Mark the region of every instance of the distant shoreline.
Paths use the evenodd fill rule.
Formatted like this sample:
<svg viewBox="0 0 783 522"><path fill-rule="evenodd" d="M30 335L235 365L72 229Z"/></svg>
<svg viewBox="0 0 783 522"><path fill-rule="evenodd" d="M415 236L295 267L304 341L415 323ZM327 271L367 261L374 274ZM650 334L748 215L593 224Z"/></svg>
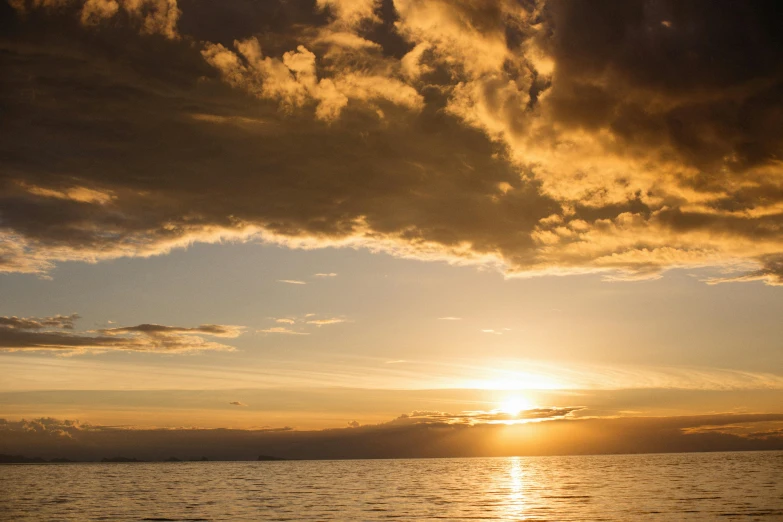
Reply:
<svg viewBox="0 0 783 522"><path fill-rule="evenodd" d="M49 460L39 457L29 457L22 455L14 455L0 454L0 465L5 464L59 464L82 463L172 463L215 462L251 462L255 461L264 462L287 461L297 459L289 459L275 456L261 455L254 459L231 460L225 459L210 459L206 457L183 459L175 457L170 457L166 459L146 460L130 457L117 456L113 457L105 457L98 460L73 460L65 458L54 458Z"/></svg>
<svg viewBox="0 0 783 522"><path fill-rule="evenodd" d="M146 460L124 457L103 458L99 460L74 460L63 458L54 458L49 460L38 457L27 457L19 455L10 455L0 454L0 465L62 464L163 464L221 462L292 462L315 461L404 460L453 459L494 459L517 458L552 458L575 457L597 457L620 456L649 455L680 455L734 453L783 452L783 449L749 449L745 450L713 450L678 452L648 452L614 453L532 455L478 456L444 456L422 457L392 457L332 458L287 458L266 456L244 459L222 459L218 458L210 459L205 457L194 459L180 459L172 457L158 460Z"/></svg>

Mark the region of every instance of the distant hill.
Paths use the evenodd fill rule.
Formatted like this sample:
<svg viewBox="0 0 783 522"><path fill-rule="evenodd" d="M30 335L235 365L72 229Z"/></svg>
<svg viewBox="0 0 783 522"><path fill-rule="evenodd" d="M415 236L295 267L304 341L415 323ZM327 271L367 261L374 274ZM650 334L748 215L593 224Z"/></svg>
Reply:
<svg viewBox="0 0 783 522"><path fill-rule="evenodd" d="M140 462L145 462L134 458L122 457L113 457L111 458L105 458L101 459L101 462L108 463L119 463Z"/></svg>

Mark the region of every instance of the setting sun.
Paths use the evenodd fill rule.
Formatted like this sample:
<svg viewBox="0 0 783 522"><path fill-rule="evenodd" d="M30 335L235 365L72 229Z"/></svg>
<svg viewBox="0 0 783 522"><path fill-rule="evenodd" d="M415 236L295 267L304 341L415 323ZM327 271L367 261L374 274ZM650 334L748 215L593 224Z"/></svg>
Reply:
<svg viewBox="0 0 783 522"><path fill-rule="evenodd" d="M500 403L499 408L500 411L514 416L519 415L519 413L525 410L532 409L536 407L530 399L522 396L513 396L506 399Z"/></svg>

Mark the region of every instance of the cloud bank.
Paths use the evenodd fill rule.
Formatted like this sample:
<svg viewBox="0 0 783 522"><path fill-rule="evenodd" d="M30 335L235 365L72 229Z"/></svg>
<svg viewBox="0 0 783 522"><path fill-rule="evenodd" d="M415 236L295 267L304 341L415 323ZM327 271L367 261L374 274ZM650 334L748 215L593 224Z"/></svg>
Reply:
<svg viewBox="0 0 783 522"><path fill-rule="evenodd" d="M186 459L205 455L211 459L240 460L255 460L259 454L301 459L455 457L477 457L523 455L570 455L616 453L756 450L780 450L783 446L780 428L783 415L741 415L708 415L687 417L556 420L515 425L431 423L360 425L354 422L345 428L316 431L297 431L290 428L263 428L250 430L185 428L179 429L139 429L124 427L98 426L49 418L15 421L0 419L0 452L47 458L68 458L76 460L98 460L110 454L146 460L165 460L172 456ZM741 434L737 429L738 424L747 427Z"/></svg>
<svg viewBox="0 0 783 522"><path fill-rule="evenodd" d="M0 136L0 271L46 274L58 261L158 255L197 241L259 240L306 248L331 245L365 247L418 258L493 264L514 275L602 272L615 279L651 278L672 267L719 267L722 273L708 282L757 281L783 283L783 136L779 123L783 114L783 23L773 3L646 1L611 2L398 0L261 2L177 0L13 0L2 6L0 106L5 114Z"/></svg>

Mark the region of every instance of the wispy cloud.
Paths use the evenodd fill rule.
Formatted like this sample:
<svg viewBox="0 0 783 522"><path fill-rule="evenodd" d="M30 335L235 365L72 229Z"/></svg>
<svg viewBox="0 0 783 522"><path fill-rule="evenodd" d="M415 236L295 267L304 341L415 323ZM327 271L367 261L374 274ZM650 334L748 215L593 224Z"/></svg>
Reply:
<svg viewBox="0 0 783 522"><path fill-rule="evenodd" d="M300 285L305 285L308 283L307 282L299 280L295 280L283 279L282 280L278 280L278 282L289 284Z"/></svg>
<svg viewBox="0 0 783 522"><path fill-rule="evenodd" d="M239 401L233 401L228 403L231 405L236 406L241 406L243 407L248 405Z"/></svg>
<svg viewBox="0 0 783 522"><path fill-rule="evenodd" d="M196 327L179 327L156 324L143 324L127 327L105 328L84 332L74 332L74 321L79 318L78 313L73 315L35 318L0 317L0 350L19 351L55 351L69 354L111 351L137 351L171 353L204 350L234 350L231 346L206 340L205 337L237 338L241 334L245 327L233 325L204 324Z"/></svg>
<svg viewBox="0 0 783 522"><path fill-rule="evenodd" d="M263 333L274 334L297 335L311 335L307 332L296 331L286 327L272 327L270 328L257 330L257 332Z"/></svg>
<svg viewBox="0 0 783 522"><path fill-rule="evenodd" d="M300 325L300 327L319 327L333 325L348 322L347 318L339 317L335 317L315 318L319 315L311 312L302 316L291 316L279 318L272 318L276 324L293 325ZM274 327L257 331L268 333L305 333L292 330L286 327Z"/></svg>
<svg viewBox="0 0 783 522"><path fill-rule="evenodd" d="M461 321L462 319L461 317L447 316L443 317L439 317L438 320L451 321Z"/></svg>
<svg viewBox="0 0 783 522"><path fill-rule="evenodd" d="M504 327L505 328L491 329L481 329L481 332L489 334L499 335L503 335L503 333L513 331L511 330L513 329Z"/></svg>
<svg viewBox="0 0 783 522"><path fill-rule="evenodd" d="M60 328L70 330L74 329L74 322L81 317L75 313L70 315L60 315L38 318L34 317L26 318L21 318L14 316L8 317L6 316L0 317L0 328L5 328L19 330L41 330L55 328Z"/></svg>
<svg viewBox="0 0 783 522"><path fill-rule="evenodd" d="M229 325L224 325L206 324L190 328L168 326L156 324L142 324L136 326L111 328L98 330L99 333L110 335L140 333L148 335L189 334L203 334L218 337L236 338L240 334L244 327Z"/></svg>
<svg viewBox="0 0 783 522"><path fill-rule="evenodd" d="M308 320L306 324L311 324L319 327L329 325L337 324L346 322L346 320L341 318L329 318L327 319L320 319Z"/></svg>
<svg viewBox="0 0 783 522"><path fill-rule="evenodd" d="M314 277L335 277L339 274L331 272L333 273L318 273L314 274Z"/></svg>

